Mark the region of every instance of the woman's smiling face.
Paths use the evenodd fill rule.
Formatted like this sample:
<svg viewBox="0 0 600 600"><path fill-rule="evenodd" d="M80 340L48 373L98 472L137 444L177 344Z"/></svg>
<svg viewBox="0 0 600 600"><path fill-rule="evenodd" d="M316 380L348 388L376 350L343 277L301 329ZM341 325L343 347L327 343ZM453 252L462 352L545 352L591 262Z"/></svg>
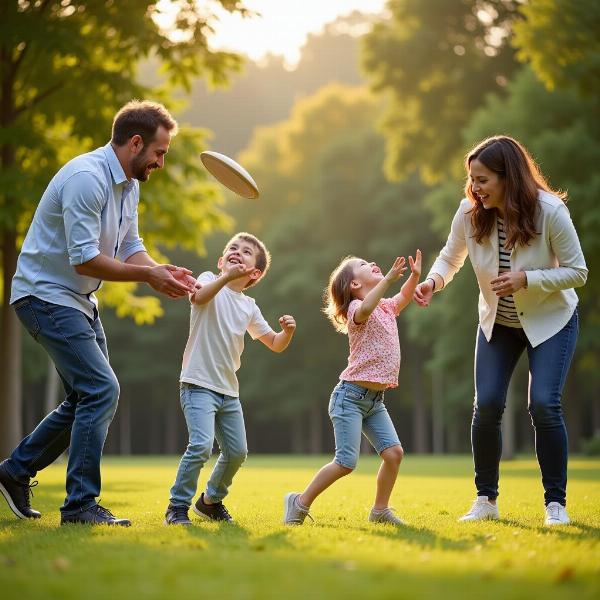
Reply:
<svg viewBox="0 0 600 600"><path fill-rule="evenodd" d="M477 159L473 159L469 166L469 174L471 189L474 195L481 203L485 209L489 209L496 208L501 215L504 215L505 199L505 187L503 178L493 171L489 169Z"/></svg>

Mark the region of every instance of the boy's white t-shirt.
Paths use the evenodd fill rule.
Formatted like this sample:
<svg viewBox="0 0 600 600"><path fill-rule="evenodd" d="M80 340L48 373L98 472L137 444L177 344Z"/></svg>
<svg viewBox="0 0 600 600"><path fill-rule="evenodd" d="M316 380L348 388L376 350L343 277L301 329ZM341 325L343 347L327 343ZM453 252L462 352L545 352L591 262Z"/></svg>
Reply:
<svg viewBox="0 0 600 600"><path fill-rule="evenodd" d="M224 286L212 300L202 305L191 304L190 328L189 335L184 352L180 382L191 383L233 397L239 397L239 385L235 373L240 368L246 330L253 340L271 332L271 328L263 316L254 299ZM216 280L217 276L211 272L203 272L197 279L202 285Z"/></svg>

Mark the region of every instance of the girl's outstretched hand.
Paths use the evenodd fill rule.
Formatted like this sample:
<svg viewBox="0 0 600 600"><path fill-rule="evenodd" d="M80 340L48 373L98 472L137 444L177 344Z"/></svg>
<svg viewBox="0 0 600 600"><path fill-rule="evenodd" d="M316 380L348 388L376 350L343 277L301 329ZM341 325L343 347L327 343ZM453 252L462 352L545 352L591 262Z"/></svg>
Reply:
<svg viewBox="0 0 600 600"><path fill-rule="evenodd" d="M409 255L409 264L411 269L411 273L420 278L421 270L422 256L421 252L418 248L416 251L415 258Z"/></svg>
<svg viewBox="0 0 600 600"><path fill-rule="evenodd" d="M396 281L402 277L407 268L406 266L406 262L404 257L397 257L391 268L385 276L385 279L391 282Z"/></svg>

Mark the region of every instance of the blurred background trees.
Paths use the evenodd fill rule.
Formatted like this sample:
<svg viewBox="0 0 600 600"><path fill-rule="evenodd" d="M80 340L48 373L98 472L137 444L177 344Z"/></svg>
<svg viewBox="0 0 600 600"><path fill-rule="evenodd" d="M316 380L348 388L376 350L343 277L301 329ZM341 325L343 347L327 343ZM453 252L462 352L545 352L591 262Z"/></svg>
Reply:
<svg viewBox="0 0 600 600"><path fill-rule="evenodd" d="M223 245L233 230L249 230L265 240L273 255L272 271L251 293L272 325L282 313L295 314L299 327L288 351L277 356L248 340L239 377L252 452L316 452L334 449L326 412L328 396L347 357L347 340L332 329L321 312L321 296L329 274L343 256L353 253L388 267L394 258L422 249L427 269L443 244L464 185L463 156L481 138L500 133L515 136L531 150L552 186L569 191L569 206L591 271L587 285L580 289L581 336L564 399L573 450L600 430L599 284L594 272L600 256L598 237L600 180L599 83L598 71L600 12L596 2L557 0L390 0L380 17L355 14L340 19L308 38L298 66L291 71L275 56L258 65L249 61L224 90L213 91L206 82L240 66L236 57L207 49L204 29L187 55L168 54L154 31L135 39L117 29L120 44L132 43L130 66L113 65L120 82L96 88L73 79L80 102L72 97L43 117L20 121L21 133L3 123L2 141L21 139L20 160L4 170L0 210L4 230L13 231L15 248L43 188L61 161L106 141L114 109L135 94L169 101L185 126L172 145L167 169L143 188L140 229L153 250L198 272L215 267ZM387 403L406 448L414 452L467 452L473 395L472 366L477 315L475 278L467 265L426 311L410 305L399 318L402 358L399 387L386 393ZM178 399L178 378L190 311L184 302L161 302L151 292L106 285L102 300L111 360L122 384L121 405L109 434L107 452L179 453L186 440ZM219 200L219 193L198 168L198 151L212 136L211 148L237 156L258 182L262 197L256 201ZM43 415L48 366L44 355L28 337L25 341L23 381L27 401L19 416L27 430ZM510 392L506 418L507 453L532 449L533 439L526 409L527 364L520 364ZM23 32L12 39L12 60L17 60ZM44 67L49 87L61 79ZM22 71L32 81L36 72L33 66ZM100 38L91 37L91 46L103 47ZM236 2L221 2L231 9L239 9ZM103 69L112 63L107 49ZM89 22L82 13L79 28Z"/></svg>

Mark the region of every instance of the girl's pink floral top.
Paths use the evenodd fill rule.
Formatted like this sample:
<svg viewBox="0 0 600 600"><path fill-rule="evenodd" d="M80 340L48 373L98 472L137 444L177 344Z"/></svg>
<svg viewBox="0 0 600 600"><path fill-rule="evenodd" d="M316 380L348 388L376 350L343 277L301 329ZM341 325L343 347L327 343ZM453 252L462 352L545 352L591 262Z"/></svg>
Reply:
<svg viewBox="0 0 600 600"><path fill-rule="evenodd" d="M395 301L391 298L383 298L378 304L370 316L365 322L358 324L354 322L354 314L361 304L361 300L356 299L351 302L348 309L348 334L350 349L347 368L340 374L340 379L348 381L361 381L386 384L390 387L396 387L398 383L398 377L400 365L400 346L396 318L399 315Z"/></svg>

